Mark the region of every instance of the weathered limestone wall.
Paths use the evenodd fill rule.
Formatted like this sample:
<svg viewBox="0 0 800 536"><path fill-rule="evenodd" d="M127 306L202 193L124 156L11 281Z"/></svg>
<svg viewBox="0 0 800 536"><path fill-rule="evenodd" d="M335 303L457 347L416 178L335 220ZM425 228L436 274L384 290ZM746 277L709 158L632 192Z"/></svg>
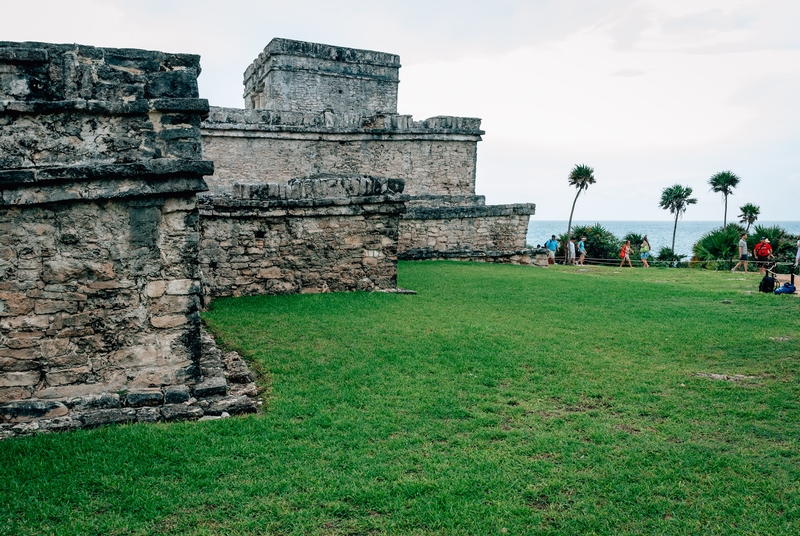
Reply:
<svg viewBox="0 0 800 536"><path fill-rule="evenodd" d="M198 56L134 50L104 49L75 45L0 42L0 437L33 431L90 426L106 423L197 417L226 408L251 411L255 405L244 400L220 402L226 395L225 367L202 357L199 314L200 286L198 263L199 228L196 192L207 189L201 176L212 173L213 163L201 160L199 123L207 110L207 102L197 98Z"/></svg>
<svg viewBox="0 0 800 536"><path fill-rule="evenodd" d="M292 181L288 184L236 184L232 196L202 196L200 206L202 234L200 260L205 297L337 291L390 289L396 288L398 227L400 215L404 210L403 181L362 177L322 177L313 179Z"/></svg>
<svg viewBox="0 0 800 536"><path fill-rule="evenodd" d="M301 178L325 173L395 177L405 180L407 194L470 195L474 193L477 144L481 137L480 120L471 118L438 117L416 122L408 116L360 117L329 114L290 114L220 108L212 108L208 119L202 123L203 155L215 161L215 174L208 178L209 188L216 193L229 192L235 182L260 183L270 182L285 183L294 178Z"/></svg>
<svg viewBox="0 0 800 536"><path fill-rule="evenodd" d="M530 215L535 208L529 204L485 206L482 200L470 206L457 198L450 203L443 201L436 206L431 206L431 199L426 199L421 204L412 199L401 221L397 256L402 259L448 258L455 259L477 259L492 262L511 262L519 264L530 264L531 260L526 249L525 239Z"/></svg>
<svg viewBox="0 0 800 536"><path fill-rule="evenodd" d="M395 114L397 110L398 71L400 66L399 55L276 38L271 41L247 69L244 76L246 108L293 112L319 112L327 109L335 113L346 113L353 112L364 115Z"/></svg>

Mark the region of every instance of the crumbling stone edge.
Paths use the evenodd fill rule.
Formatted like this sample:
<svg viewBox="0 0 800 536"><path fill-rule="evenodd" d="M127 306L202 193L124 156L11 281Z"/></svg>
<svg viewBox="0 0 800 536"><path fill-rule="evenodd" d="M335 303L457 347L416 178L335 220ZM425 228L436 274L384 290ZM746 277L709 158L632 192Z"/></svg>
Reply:
<svg viewBox="0 0 800 536"><path fill-rule="evenodd" d="M221 350L205 329L201 329L201 380L193 385L177 385L74 397L62 400L36 399L14 401L0 405L0 440L12 437L96 427L104 424L190 420L211 420L224 418L234 415L256 413L262 404L255 381L255 375L237 352Z"/></svg>

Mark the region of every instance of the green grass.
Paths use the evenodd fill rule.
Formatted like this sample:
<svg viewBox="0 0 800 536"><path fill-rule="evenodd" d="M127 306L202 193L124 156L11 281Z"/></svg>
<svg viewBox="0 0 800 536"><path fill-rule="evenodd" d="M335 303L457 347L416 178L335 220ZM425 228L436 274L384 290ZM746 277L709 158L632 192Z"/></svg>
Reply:
<svg viewBox="0 0 800 536"><path fill-rule="evenodd" d="M800 298L757 294L758 276L683 269L535 268L471 263L427 262L400 264L400 286L417 290L419 295L360 293L243 298L217 301L204 318L215 334L258 364L267 393L263 415L199 423L119 426L0 442L0 534L797 534L800 530L800 385ZM738 381L719 381L697 373L748 376Z"/></svg>

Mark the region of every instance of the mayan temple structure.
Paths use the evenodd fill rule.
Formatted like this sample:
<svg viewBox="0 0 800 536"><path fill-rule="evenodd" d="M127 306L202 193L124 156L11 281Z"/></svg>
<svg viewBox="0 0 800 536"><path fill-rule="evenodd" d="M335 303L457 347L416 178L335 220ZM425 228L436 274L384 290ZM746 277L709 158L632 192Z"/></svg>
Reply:
<svg viewBox="0 0 800 536"><path fill-rule="evenodd" d="M235 183L280 184L317 177L377 177L404 180L404 194L409 197L398 227L397 257L408 259L442 258L465 259L529 264L531 260L524 243L529 219L535 208L533 204L485 205L485 197L475 195L477 144L481 139L480 119L440 116L418 121L397 112L400 59L398 55L275 38L271 41L244 73L244 98L246 109L213 108L201 126L204 157L215 161L215 173L207 179L211 191L220 201L233 192Z"/></svg>

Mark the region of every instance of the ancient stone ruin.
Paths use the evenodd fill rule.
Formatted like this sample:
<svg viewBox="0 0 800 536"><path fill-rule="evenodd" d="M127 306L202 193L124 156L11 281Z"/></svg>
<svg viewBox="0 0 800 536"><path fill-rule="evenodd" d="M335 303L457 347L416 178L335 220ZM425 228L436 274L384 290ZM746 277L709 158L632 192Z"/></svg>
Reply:
<svg viewBox="0 0 800 536"><path fill-rule="evenodd" d="M211 191L218 195L229 195L236 183L283 183L324 174L382 177L405 180L405 194L410 195L399 228L398 257L404 259L450 258L531 264L525 241L529 218L535 207L531 204L486 206L484 197L475 195L477 142L481 140L480 119L438 116L420 122L396 112L400 62L397 55L274 38L244 73L246 109L213 108L201 126L204 156L215 161L215 173L207 179Z"/></svg>
<svg viewBox="0 0 800 536"><path fill-rule="evenodd" d="M216 297L283 293L397 289L397 259L454 258L530 264L524 240L532 204L489 206L475 192L475 161L481 134L479 118L435 117L421 122L397 113L398 56L275 38L245 73L245 109L210 108L198 95L199 56L75 45L0 42L0 438L109 423L204 418L255 411L257 393L251 372L235 352L222 353L202 328L198 310Z"/></svg>
<svg viewBox="0 0 800 536"><path fill-rule="evenodd" d="M224 358L209 340L204 353L200 327L199 216L196 193L207 189L202 176L212 173L213 163L202 160L199 125L209 105L198 97L196 79L200 71L199 56L39 43L0 43L0 424L0 437L35 430L54 430L116 422L167 420L255 410L255 403L243 393L255 394L248 371L235 377L242 383L239 395L227 386Z"/></svg>
<svg viewBox="0 0 800 536"><path fill-rule="evenodd" d="M235 184L231 196L203 196L200 207L202 235L200 262L205 296L209 299L222 296L364 290L395 289L397 282L397 250L399 221L408 196L402 194L404 181L358 177L316 177L304 180L293 180L288 183Z"/></svg>

